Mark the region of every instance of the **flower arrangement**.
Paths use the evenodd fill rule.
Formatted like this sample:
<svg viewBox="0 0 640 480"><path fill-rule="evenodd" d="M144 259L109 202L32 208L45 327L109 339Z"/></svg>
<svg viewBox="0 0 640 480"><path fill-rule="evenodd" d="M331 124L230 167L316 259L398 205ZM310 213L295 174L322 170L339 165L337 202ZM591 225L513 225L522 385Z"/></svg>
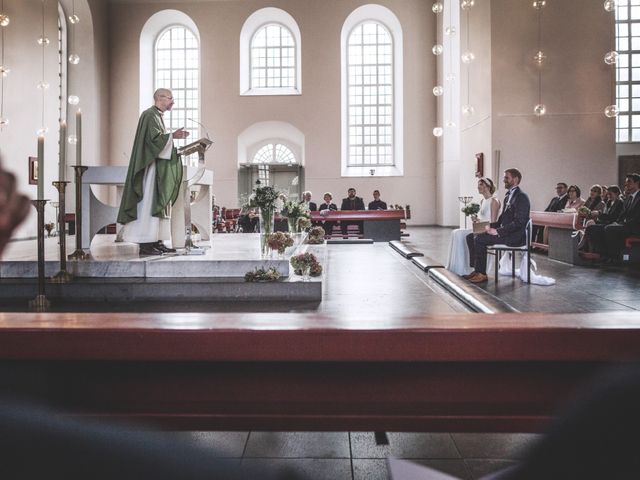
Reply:
<svg viewBox="0 0 640 480"><path fill-rule="evenodd" d="M283 232L276 232L269 235L267 241L270 249L278 251L278 253L283 254L286 248L294 245L293 239L289 233Z"/></svg>
<svg viewBox="0 0 640 480"><path fill-rule="evenodd" d="M284 204L280 193L270 186L258 186L250 197L246 206L250 208L258 208L264 211L267 210L271 211L276 210L281 210Z"/></svg>
<svg viewBox="0 0 640 480"><path fill-rule="evenodd" d="M480 205L477 203L470 203L460 210L468 217L469 216L476 215L480 210Z"/></svg>
<svg viewBox="0 0 640 480"><path fill-rule="evenodd" d="M291 257L290 263L293 268L295 273L299 275L306 276L314 272L315 272L314 276L320 275L322 272L322 267L315 256L311 253L308 252L300 254Z"/></svg>
<svg viewBox="0 0 640 480"><path fill-rule="evenodd" d="M252 271L247 272L244 277L245 282L273 282L279 280L280 274L275 267L270 267L266 270L263 266Z"/></svg>
<svg viewBox="0 0 640 480"><path fill-rule="evenodd" d="M299 217L297 221L298 230L303 231L311 227L311 221L309 218L305 217Z"/></svg>
<svg viewBox="0 0 640 480"><path fill-rule="evenodd" d="M310 229L307 241L307 243L312 244L320 244L324 243L324 238L326 233L323 227L317 226Z"/></svg>
<svg viewBox="0 0 640 480"><path fill-rule="evenodd" d="M295 201L287 201L284 206L284 213L287 215L289 224L289 231L293 233L298 232L301 227L299 221L303 219L310 219L309 211L306 204L302 204Z"/></svg>

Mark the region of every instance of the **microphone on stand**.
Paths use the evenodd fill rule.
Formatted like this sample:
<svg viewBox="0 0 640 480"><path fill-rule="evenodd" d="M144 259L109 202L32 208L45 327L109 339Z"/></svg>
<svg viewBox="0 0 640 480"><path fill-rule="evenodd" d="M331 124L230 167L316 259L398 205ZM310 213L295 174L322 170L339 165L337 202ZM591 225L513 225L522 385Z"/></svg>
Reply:
<svg viewBox="0 0 640 480"><path fill-rule="evenodd" d="M212 141L206 128L202 123L191 118L188 118L186 119L197 124L203 129L206 135L207 139Z"/></svg>

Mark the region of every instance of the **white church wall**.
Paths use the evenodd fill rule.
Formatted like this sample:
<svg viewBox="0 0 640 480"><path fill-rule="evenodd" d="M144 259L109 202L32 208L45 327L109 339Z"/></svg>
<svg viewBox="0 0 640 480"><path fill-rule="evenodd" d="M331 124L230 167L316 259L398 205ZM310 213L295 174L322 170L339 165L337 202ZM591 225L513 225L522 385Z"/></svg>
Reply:
<svg viewBox="0 0 640 480"><path fill-rule="evenodd" d="M547 2L542 17L542 49L548 57L542 69L542 102L547 106L547 115L540 118L533 115L533 106L538 103L538 71L532 59L537 50L537 13L530 2L515 2L511 0L492 0L492 130L493 148L501 151L501 168L518 167L523 173L523 187L530 195L533 209L543 209L553 195L556 181L579 185L585 196L593 183L615 183L617 176L615 133L615 120L606 118L603 113L604 107L611 103L612 81L611 67L604 64L603 57L611 44L611 14L604 11L601 2L585 2L581 0L563 0Z"/></svg>
<svg viewBox="0 0 640 480"><path fill-rule="evenodd" d="M119 1L109 4L110 49L109 72L110 83L111 163L122 165L127 163L138 117L139 65L139 36L146 19L161 9L173 8L183 11L196 22L201 36L202 120L216 142L207 157L208 166L215 171L214 189L218 205L233 206L237 205L237 139L242 132L257 122L280 121L293 125L305 135L305 168L306 188L311 189L317 202L324 191L331 191L337 200L345 196L347 188L353 185L368 202L374 189L378 188L387 202L412 205L413 224L435 224L435 140L430 132L435 119L435 105L431 91L435 67L429 52L434 34L435 23L430 3L419 0L387 0L380 3L392 10L402 23L404 38L404 177L342 178L340 164L340 34L343 22L352 11L367 2L355 0L281 0L273 2L258 0L243 2L212 2L144 3ZM302 38L302 68L303 94L298 96L260 96L248 97L239 95L239 38L244 21L256 10L268 6L281 8L293 16L300 27Z"/></svg>

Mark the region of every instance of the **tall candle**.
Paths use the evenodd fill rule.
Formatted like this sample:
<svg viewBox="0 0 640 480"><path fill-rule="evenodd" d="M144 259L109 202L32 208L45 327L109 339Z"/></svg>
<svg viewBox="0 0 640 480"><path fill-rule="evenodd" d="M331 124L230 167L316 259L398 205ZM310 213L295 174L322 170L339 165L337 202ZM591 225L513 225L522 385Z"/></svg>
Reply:
<svg viewBox="0 0 640 480"><path fill-rule="evenodd" d="M62 182L66 180L66 146L67 126L65 121L61 121L60 124L59 150L59 173L58 180Z"/></svg>
<svg viewBox="0 0 640 480"><path fill-rule="evenodd" d="M82 147L81 126L81 122L82 116L79 108L76 114L76 135L77 139L76 148L76 165L82 165L82 159L81 155Z"/></svg>
<svg viewBox="0 0 640 480"><path fill-rule="evenodd" d="M37 168L37 200L44 200L44 136L39 134L38 138L37 159L38 163Z"/></svg>

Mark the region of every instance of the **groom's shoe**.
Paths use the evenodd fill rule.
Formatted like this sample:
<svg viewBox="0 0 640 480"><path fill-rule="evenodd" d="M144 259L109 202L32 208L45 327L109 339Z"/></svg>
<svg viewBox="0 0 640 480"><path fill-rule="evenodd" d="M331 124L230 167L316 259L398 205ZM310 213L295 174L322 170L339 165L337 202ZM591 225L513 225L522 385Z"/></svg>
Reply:
<svg viewBox="0 0 640 480"><path fill-rule="evenodd" d="M468 280L470 279L478 273L475 270L470 273L471 274L462 275L462 278Z"/></svg>
<svg viewBox="0 0 640 480"><path fill-rule="evenodd" d="M153 243L153 247L160 251L162 253L175 253L177 249L166 247L162 241L159 241L154 244Z"/></svg>
<svg viewBox="0 0 640 480"><path fill-rule="evenodd" d="M482 273L477 272L468 280L472 283L482 283L488 281L488 279L487 275Z"/></svg>

